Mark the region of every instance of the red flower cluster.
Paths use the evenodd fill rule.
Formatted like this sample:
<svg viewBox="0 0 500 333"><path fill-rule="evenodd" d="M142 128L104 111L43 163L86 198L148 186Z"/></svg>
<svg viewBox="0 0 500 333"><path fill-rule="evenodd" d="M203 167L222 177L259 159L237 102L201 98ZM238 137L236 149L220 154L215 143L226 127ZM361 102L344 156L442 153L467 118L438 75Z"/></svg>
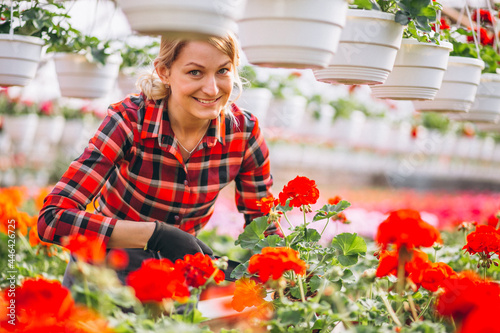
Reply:
<svg viewBox="0 0 500 333"><path fill-rule="evenodd" d="M183 260L177 260L175 264L167 259L150 259L143 262L142 266L127 277L127 283L135 290L136 296L142 303L151 302L160 302L165 298L176 300L180 302L185 302L190 295L188 287L198 288L206 284L211 276L217 284L224 280L224 273L214 266L213 262L209 256L198 253L194 255L187 254Z"/></svg>
<svg viewBox="0 0 500 333"><path fill-rule="evenodd" d="M77 332L81 333L92 332L111 332L106 320L84 307L76 305L68 289L62 287L60 282L56 281L49 281L41 278L37 279L30 278L25 280L13 293L8 289L1 293L0 298L6 304L15 304L15 312L7 312L7 318L1 318L0 325L2 332L34 333L35 332ZM13 320L15 325L10 324L8 320Z"/></svg>
<svg viewBox="0 0 500 333"><path fill-rule="evenodd" d="M481 9L476 9L471 15L472 21L476 22L477 20L477 15L479 10L480 20L481 22L486 23L493 24L495 20L494 16L493 16L489 10Z"/></svg>
<svg viewBox="0 0 500 333"><path fill-rule="evenodd" d="M98 237L94 236L87 236L80 234L73 234L73 235L63 238L62 245L68 249L75 256L80 260L91 263L98 264L103 262L106 255L104 246L102 242Z"/></svg>
<svg viewBox="0 0 500 333"><path fill-rule="evenodd" d="M270 196L263 198L259 201L257 202L257 206L259 206L262 213L265 215L269 214L273 208L277 206L279 204L279 200L274 198L274 196L270 195Z"/></svg>
<svg viewBox="0 0 500 333"><path fill-rule="evenodd" d="M299 253L291 248L281 247L274 248L272 247L267 247L262 249L261 254L256 254L251 257L249 262L248 271L252 274L258 273L259 279L263 282L267 282L271 276L274 281L282 277L283 273L289 270L293 270L297 275L304 275L306 271L306 263L299 258Z"/></svg>
<svg viewBox="0 0 500 333"><path fill-rule="evenodd" d="M483 45L489 45L493 46L494 42L494 36L491 35L486 29L481 27L478 32L476 27L475 31L476 33L476 37L480 37L480 43ZM472 36L467 36L467 40L468 42L472 42L474 41L474 37ZM472 30L469 26L468 30Z"/></svg>
<svg viewBox="0 0 500 333"><path fill-rule="evenodd" d="M417 247L430 247L436 242L442 242L439 232L436 228L422 220L419 212L411 209L401 209L390 213L389 217L379 225L378 231L375 239L377 243L381 244L383 249L387 248L388 244L394 243L398 248L405 246L408 250Z"/></svg>
<svg viewBox="0 0 500 333"><path fill-rule="evenodd" d="M126 268L129 262L129 258L127 253L125 250L121 249L114 249L110 251L109 252L106 258L108 266L114 269L119 270Z"/></svg>
<svg viewBox="0 0 500 333"><path fill-rule="evenodd" d="M435 263L429 261L427 254L419 250L413 250L411 259L405 263L405 275L414 285L414 290L417 290L421 286L426 289L433 292L438 290L442 283L448 278L456 274L451 267L446 264L441 262ZM398 251L389 251L383 250L380 255L379 265L376 272L376 277L383 277L389 275L397 276L398 264Z"/></svg>
<svg viewBox="0 0 500 333"><path fill-rule="evenodd" d="M175 269L183 273L185 277L187 285L196 288L205 285L208 279L213 276L214 281L218 284L223 281L225 277L224 272L215 267L213 262L209 255L198 253L191 255L192 254L185 255L184 260L177 260L175 264Z"/></svg>
<svg viewBox="0 0 500 333"><path fill-rule="evenodd" d="M471 254L483 253L487 255L492 252L495 253L500 254L500 231L491 226L487 225L478 225L475 231L471 233L467 236L467 242L463 249Z"/></svg>
<svg viewBox="0 0 500 333"><path fill-rule="evenodd" d="M243 277L235 282L236 288L231 303L233 309L239 312L243 311L246 307L250 307L254 306L258 307L266 303L264 299L266 296L266 290L263 284L256 283L254 280Z"/></svg>
<svg viewBox="0 0 500 333"><path fill-rule="evenodd" d="M319 197L319 191L316 186L317 186L314 180L311 180L306 177L297 176L296 178L288 182L288 184L284 186L282 192L279 193L279 201L282 206L286 206L286 201L291 197L290 206L293 207L300 207L304 205L308 205L316 203Z"/></svg>
<svg viewBox="0 0 500 333"><path fill-rule="evenodd" d="M457 320L462 320L461 324L460 333L480 332L500 332L500 328L494 319L498 314L500 310L500 285L494 282L481 280L474 272L466 271L446 279L442 285L444 292L438 297L436 308L438 313L444 316L450 316Z"/></svg>
<svg viewBox="0 0 500 333"><path fill-rule="evenodd" d="M190 293L183 273L175 269L174 265L169 259L150 259L143 262L139 269L129 274L127 278L127 284L131 286L135 291L136 296L142 303L153 302L161 302L163 298L173 299L183 303L189 298Z"/></svg>
<svg viewBox="0 0 500 333"><path fill-rule="evenodd" d="M450 26L445 18L441 18L439 28L440 26L440 30L449 30L450 28ZM435 24L432 24L431 27L432 30L435 31L436 31Z"/></svg>
<svg viewBox="0 0 500 333"><path fill-rule="evenodd" d="M332 205L336 205L343 199L339 196L334 196L336 197L330 198L328 200L328 204Z"/></svg>

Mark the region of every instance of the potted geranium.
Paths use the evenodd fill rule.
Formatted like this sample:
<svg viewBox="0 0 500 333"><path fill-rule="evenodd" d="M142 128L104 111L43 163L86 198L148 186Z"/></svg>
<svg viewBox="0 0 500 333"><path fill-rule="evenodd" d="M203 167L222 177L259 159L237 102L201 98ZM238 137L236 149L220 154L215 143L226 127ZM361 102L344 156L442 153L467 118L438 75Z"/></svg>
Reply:
<svg viewBox="0 0 500 333"><path fill-rule="evenodd" d="M73 27L68 23L66 27L58 29L49 35L52 41L58 41L58 43L53 43L47 50L47 52L56 52L54 59L55 65L61 96L65 97L88 98L98 98L106 96L113 88L117 78L121 59L115 46L109 41L102 41L96 37L85 35Z"/></svg>
<svg viewBox="0 0 500 333"><path fill-rule="evenodd" d="M160 43L156 40L152 40L148 44L140 46L129 43L125 43L121 49L121 53L122 61L117 81L119 88L123 94L138 92L138 90L135 84L139 73L147 66L150 65L158 53Z"/></svg>
<svg viewBox="0 0 500 333"><path fill-rule="evenodd" d="M437 29L446 39L452 43L453 48L448 61L448 66L443 78L442 86L432 101L414 101L415 109L421 111L450 112L466 112L470 109L475 98L476 92L480 82L481 72L485 67L485 63L480 58L485 51L481 45L472 44L458 40L466 34L470 35L462 28L452 30L445 19L441 19L440 25Z"/></svg>
<svg viewBox="0 0 500 333"><path fill-rule="evenodd" d="M383 84L370 86L375 97L402 100L420 100L433 99L441 85L448 61L449 55L452 49L452 44L440 39L439 35L432 31L431 24L436 21L436 12L441 9L441 5L430 0L423 2L428 6L420 7L413 6L413 1L406 0L398 2L400 10L396 14L396 20L407 25L404 31L402 43L397 55L393 70Z"/></svg>
<svg viewBox="0 0 500 333"><path fill-rule="evenodd" d="M42 48L46 43L47 35L55 26L54 19L66 16L57 12L62 9L63 5L55 2L45 3L38 1L12 1L0 3L0 86L25 86L34 78L42 55Z"/></svg>

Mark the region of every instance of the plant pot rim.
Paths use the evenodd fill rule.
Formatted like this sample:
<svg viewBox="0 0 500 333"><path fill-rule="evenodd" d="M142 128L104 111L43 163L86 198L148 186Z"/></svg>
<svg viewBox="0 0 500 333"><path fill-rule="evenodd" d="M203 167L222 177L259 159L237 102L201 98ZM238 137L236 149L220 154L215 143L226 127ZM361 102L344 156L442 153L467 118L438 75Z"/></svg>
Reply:
<svg viewBox="0 0 500 333"><path fill-rule="evenodd" d="M73 58L83 58L85 61L90 63L86 57L82 54L77 53L61 52L57 52L53 54L54 59ZM109 64L113 63L116 64L121 64L122 60L123 59L119 56L115 55L112 55L107 58L106 64L110 63Z"/></svg>
<svg viewBox="0 0 500 333"><path fill-rule="evenodd" d="M418 44L420 45L433 47L446 48L450 50L450 51L453 50L453 46L450 42L442 41L441 41L439 45L437 44L432 43L428 42L421 42L415 39L411 38L403 38L402 40L402 44Z"/></svg>
<svg viewBox="0 0 500 333"><path fill-rule="evenodd" d="M37 45L41 45L41 46L45 44L44 40L38 37L13 34L14 35L8 34L0 34L0 40L7 41L11 40L20 41Z"/></svg>
<svg viewBox="0 0 500 333"><path fill-rule="evenodd" d="M457 56L450 56L449 59L448 63L455 63L466 64L481 67L479 68L484 69L485 65L483 61L481 59L469 57Z"/></svg>
<svg viewBox="0 0 500 333"><path fill-rule="evenodd" d="M487 82L491 81L494 82L500 82L500 74L490 73L485 73L481 74L481 82L487 81Z"/></svg>
<svg viewBox="0 0 500 333"><path fill-rule="evenodd" d="M395 15L395 14L374 10L356 9L348 9L347 12L347 17L351 16L356 17L362 17L380 19L394 21Z"/></svg>

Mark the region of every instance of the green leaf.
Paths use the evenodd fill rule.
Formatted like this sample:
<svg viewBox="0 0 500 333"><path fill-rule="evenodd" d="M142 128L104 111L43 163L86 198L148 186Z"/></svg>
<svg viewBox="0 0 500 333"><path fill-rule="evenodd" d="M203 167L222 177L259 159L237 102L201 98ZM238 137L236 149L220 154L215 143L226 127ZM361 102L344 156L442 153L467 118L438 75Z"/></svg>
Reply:
<svg viewBox="0 0 500 333"><path fill-rule="evenodd" d="M327 204L325 205L320 209L316 211L318 213L313 217L313 222L325 219L330 218L336 215L347 208L351 205L348 201L343 200L338 203L339 204L333 205Z"/></svg>
<svg viewBox="0 0 500 333"><path fill-rule="evenodd" d="M244 275L248 273L248 268L249 262L246 262L239 265L231 272L230 277L232 278L239 279Z"/></svg>
<svg viewBox="0 0 500 333"><path fill-rule="evenodd" d="M404 26L408 25L409 21L410 23L410 18L406 14L401 11L398 11L395 15L395 22L396 22Z"/></svg>
<svg viewBox="0 0 500 333"><path fill-rule="evenodd" d="M258 248L261 250L266 247L278 247L285 246L286 243L284 239L277 235L271 235L259 241L256 246Z"/></svg>
<svg viewBox="0 0 500 333"><path fill-rule="evenodd" d="M359 8L362 9L371 10L373 7L373 3L369 0L354 0L353 3L355 5Z"/></svg>
<svg viewBox="0 0 500 333"><path fill-rule="evenodd" d="M291 199L288 199L286 202L286 206L282 206L280 203L276 208L277 211L285 212L285 213L290 211L294 208L290 206L290 203Z"/></svg>
<svg viewBox="0 0 500 333"><path fill-rule="evenodd" d="M337 258L341 265L342 264L344 266L350 266L355 265L358 261L358 255L339 255Z"/></svg>
<svg viewBox="0 0 500 333"><path fill-rule="evenodd" d="M356 233L343 233L336 236L332 241L332 246L337 249L341 251L343 255L350 255L365 254L367 250L367 245L363 238L359 237Z"/></svg>
<svg viewBox="0 0 500 333"><path fill-rule="evenodd" d="M305 229L304 234L304 240L308 242L316 242L320 240L321 236L319 232L317 230L313 229Z"/></svg>
<svg viewBox="0 0 500 333"><path fill-rule="evenodd" d="M259 242L261 240L265 238L264 233L268 227L267 216L263 216L253 220L250 224L245 227L244 231L240 234L238 238L235 242L236 245L240 245L242 248L247 249L253 250Z"/></svg>
<svg viewBox="0 0 500 333"><path fill-rule="evenodd" d="M319 289L322 283L322 279L319 276L315 275L314 276L313 275L309 281L309 285L311 290L314 291Z"/></svg>
<svg viewBox="0 0 500 333"><path fill-rule="evenodd" d="M355 283L357 279L356 278L356 277L351 270L347 269L345 271L344 269L343 275L341 278L344 283L349 283L347 284Z"/></svg>

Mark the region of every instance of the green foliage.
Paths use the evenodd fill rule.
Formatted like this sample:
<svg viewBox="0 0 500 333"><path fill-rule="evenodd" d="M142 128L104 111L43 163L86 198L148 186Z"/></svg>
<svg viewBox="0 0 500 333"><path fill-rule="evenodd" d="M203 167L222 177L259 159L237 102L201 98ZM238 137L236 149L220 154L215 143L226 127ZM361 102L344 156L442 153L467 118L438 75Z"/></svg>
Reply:
<svg viewBox="0 0 500 333"><path fill-rule="evenodd" d="M445 133L449 130L450 126L450 122L449 118L444 115L440 113L428 112L424 112L426 113L422 113L422 125L427 128L432 129L434 129L440 131L441 133Z"/></svg>
<svg viewBox="0 0 500 333"><path fill-rule="evenodd" d="M153 59L157 56L159 49L160 43L156 40L142 46L133 46L129 44L124 44L120 51L121 52L122 62L120 66L120 70L129 69L135 69L139 67L143 67L151 63Z"/></svg>
<svg viewBox="0 0 500 333"><path fill-rule="evenodd" d="M340 252L337 258L343 266L351 266L357 263L359 255L365 255L367 250L367 246L365 240L355 234L343 233L336 236L332 241L332 246Z"/></svg>

